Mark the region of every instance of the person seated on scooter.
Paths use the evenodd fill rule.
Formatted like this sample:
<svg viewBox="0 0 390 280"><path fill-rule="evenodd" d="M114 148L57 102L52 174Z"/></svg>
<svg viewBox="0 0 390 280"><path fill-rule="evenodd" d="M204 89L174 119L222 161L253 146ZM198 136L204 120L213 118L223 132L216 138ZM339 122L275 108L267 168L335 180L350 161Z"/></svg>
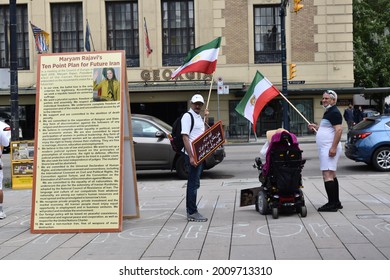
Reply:
<svg viewBox="0 0 390 280"><path fill-rule="evenodd" d="M260 151L260 157L262 166L263 165L266 163L266 157L269 145L271 141L273 135L277 134L275 133L287 132L289 132L288 131L282 128L279 128L275 130L270 130L266 132L266 140ZM265 181L265 177L260 173L259 178L260 182L261 182Z"/></svg>
<svg viewBox="0 0 390 280"><path fill-rule="evenodd" d="M264 164L266 160L267 150L268 152L269 143L271 142L272 136L276 134L276 133L287 132L289 132L288 131L282 128L279 128L275 130L270 130L266 132L266 140L263 146L260 151L260 157L263 163Z"/></svg>

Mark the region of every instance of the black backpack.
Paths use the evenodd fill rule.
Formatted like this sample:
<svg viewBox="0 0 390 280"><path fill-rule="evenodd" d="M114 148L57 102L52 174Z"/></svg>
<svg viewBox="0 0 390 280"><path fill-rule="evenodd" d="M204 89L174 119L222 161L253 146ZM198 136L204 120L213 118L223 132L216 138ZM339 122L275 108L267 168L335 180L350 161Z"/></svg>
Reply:
<svg viewBox="0 0 390 280"><path fill-rule="evenodd" d="M191 132L194 126L194 118L192 114L188 112L185 112L179 117L175 120L172 126L172 131L171 135L172 137L170 138L171 142L170 141L173 150L177 153L180 153L184 147L184 143L183 141L181 132L182 128L181 124L181 120L184 114L188 113L191 117L191 127L190 132Z"/></svg>

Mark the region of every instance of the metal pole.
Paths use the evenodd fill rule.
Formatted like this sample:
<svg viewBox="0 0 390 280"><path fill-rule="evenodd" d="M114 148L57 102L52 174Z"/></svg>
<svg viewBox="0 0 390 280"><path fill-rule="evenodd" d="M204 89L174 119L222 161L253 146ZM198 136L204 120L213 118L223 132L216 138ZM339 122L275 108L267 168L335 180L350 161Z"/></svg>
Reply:
<svg viewBox="0 0 390 280"><path fill-rule="evenodd" d="M11 114L11 140L15 141L19 140L19 116L18 93L18 75L17 66L18 68L17 61L17 47L16 24L16 0L10 0L10 35L10 80L11 86L10 84Z"/></svg>
<svg viewBox="0 0 390 280"><path fill-rule="evenodd" d="M285 25L286 7L288 3L286 0L281 3L280 11L281 27L281 42L282 64L282 93L286 98L288 94L287 79L286 58L286 34ZM289 111L288 103L284 100L282 100L283 110L283 128L289 131L290 130Z"/></svg>
<svg viewBox="0 0 390 280"><path fill-rule="evenodd" d="M89 30L90 32L89 37L90 35L92 46L93 51L95 51L94 43L93 40L91 30ZM87 23L89 27L88 21L87 19Z"/></svg>
<svg viewBox="0 0 390 280"><path fill-rule="evenodd" d="M217 88L217 105L218 109L217 114L217 119L219 122L220 118L220 102L218 90Z"/></svg>

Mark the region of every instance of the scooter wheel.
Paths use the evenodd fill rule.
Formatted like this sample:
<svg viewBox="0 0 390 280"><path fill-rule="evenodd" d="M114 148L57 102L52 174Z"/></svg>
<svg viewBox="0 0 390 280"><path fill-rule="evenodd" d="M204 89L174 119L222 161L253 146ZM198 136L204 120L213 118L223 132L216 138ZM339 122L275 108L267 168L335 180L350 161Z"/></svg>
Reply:
<svg viewBox="0 0 390 280"><path fill-rule="evenodd" d="M306 217L307 215L307 207L305 206L301 206L300 213L301 217Z"/></svg>
<svg viewBox="0 0 390 280"><path fill-rule="evenodd" d="M273 207L272 210L272 216L274 219L278 219L279 215L279 209L277 207Z"/></svg>

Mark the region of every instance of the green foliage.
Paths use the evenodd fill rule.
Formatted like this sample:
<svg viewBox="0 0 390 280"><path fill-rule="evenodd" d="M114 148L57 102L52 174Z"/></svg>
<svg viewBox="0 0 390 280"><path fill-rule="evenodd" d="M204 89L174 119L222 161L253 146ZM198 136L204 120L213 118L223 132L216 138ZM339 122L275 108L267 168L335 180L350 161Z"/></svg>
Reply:
<svg viewBox="0 0 390 280"><path fill-rule="evenodd" d="M386 87L390 86L390 0L353 0L353 7L354 47L354 60L355 68L354 73L355 83L355 87L363 87L367 88ZM383 96L370 96L381 104Z"/></svg>

